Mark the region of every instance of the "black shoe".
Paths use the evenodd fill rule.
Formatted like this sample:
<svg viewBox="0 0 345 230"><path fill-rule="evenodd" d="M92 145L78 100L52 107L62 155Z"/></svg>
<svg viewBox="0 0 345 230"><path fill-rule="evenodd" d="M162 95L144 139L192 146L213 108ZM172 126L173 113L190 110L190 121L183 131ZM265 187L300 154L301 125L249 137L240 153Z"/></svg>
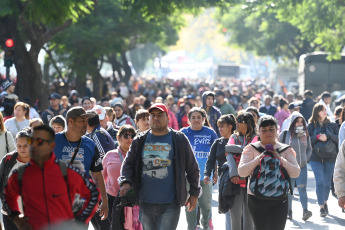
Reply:
<svg viewBox="0 0 345 230"><path fill-rule="evenodd" d="M321 208L320 211L320 216L322 217L326 217L327 215L327 214L324 208Z"/></svg>
<svg viewBox="0 0 345 230"><path fill-rule="evenodd" d="M312 216L312 212L307 210L306 208L304 211L303 209L303 215L302 220L306 221L307 220Z"/></svg>
<svg viewBox="0 0 345 230"><path fill-rule="evenodd" d="M327 215L329 214L328 208L327 204L324 204L324 208Z"/></svg>
<svg viewBox="0 0 345 230"><path fill-rule="evenodd" d="M292 220L292 210L288 210L288 212L287 219Z"/></svg>

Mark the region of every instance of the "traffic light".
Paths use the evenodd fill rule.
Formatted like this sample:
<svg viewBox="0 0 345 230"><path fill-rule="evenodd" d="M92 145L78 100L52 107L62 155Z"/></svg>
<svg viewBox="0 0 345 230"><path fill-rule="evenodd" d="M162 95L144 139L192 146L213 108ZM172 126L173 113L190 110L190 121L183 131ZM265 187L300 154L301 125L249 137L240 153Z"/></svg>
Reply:
<svg viewBox="0 0 345 230"><path fill-rule="evenodd" d="M13 39L9 38L10 39L6 39L5 44L5 49L4 66L7 67L11 67L13 65L14 59L14 43Z"/></svg>

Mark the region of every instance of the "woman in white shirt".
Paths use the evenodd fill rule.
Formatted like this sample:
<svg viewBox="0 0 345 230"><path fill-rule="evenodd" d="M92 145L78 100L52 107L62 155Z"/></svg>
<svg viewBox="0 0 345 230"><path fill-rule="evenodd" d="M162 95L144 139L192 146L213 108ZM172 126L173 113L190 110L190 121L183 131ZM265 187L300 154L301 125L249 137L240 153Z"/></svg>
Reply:
<svg viewBox="0 0 345 230"><path fill-rule="evenodd" d="M7 130L12 134L13 138L15 138L17 133L25 128L29 126L30 121L29 120L30 106L27 104L23 102L17 102L15 106L14 107L14 117L7 120L4 123Z"/></svg>

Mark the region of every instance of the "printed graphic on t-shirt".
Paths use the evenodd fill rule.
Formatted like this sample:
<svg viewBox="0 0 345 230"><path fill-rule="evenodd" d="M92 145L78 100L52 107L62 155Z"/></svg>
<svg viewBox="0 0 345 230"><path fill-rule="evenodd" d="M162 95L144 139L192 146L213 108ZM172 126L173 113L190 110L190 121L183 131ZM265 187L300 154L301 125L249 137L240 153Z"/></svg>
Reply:
<svg viewBox="0 0 345 230"><path fill-rule="evenodd" d="M76 147L64 146L62 150L62 160L67 161L71 160L72 157L74 153ZM75 160L77 160L83 162L84 160L84 150L83 148L79 148L79 150L76 156ZM68 155L64 155L64 153L68 153Z"/></svg>
<svg viewBox="0 0 345 230"><path fill-rule="evenodd" d="M169 153L172 147L167 143L162 143L156 142L158 143L147 143L144 145L143 158L143 163L144 165L143 170L143 174L146 175L150 176L152 178L165 179L168 175L168 168L171 164L171 159L169 159Z"/></svg>
<svg viewBox="0 0 345 230"><path fill-rule="evenodd" d="M212 138L211 135L195 135L194 138L194 143L192 144L192 148L196 158L208 158L209 151L203 151L201 150L205 148L203 148L198 151L196 148L199 146L206 145L210 145L212 144L211 141ZM208 148L207 150L209 150Z"/></svg>

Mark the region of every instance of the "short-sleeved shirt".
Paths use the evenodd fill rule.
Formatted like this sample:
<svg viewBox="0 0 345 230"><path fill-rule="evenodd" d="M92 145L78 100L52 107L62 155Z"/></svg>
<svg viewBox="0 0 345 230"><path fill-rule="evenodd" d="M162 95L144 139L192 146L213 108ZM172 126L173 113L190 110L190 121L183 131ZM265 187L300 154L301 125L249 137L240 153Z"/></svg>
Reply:
<svg viewBox="0 0 345 230"><path fill-rule="evenodd" d="M173 147L172 134L171 130L168 134L161 136L156 136L151 133L148 134L144 144L143 155L143 171L142 175L141 186L139 196L139 200L147 203L158 204L164 204L171 203L175 198L176 194L175 186L175 182L173 166Z"/></svg>
<svg viewBox="0 0 345 230"><path fill-rule="evenodd" d="M211 128L203 126L201 130L196 131L191 129L191 127L185 128L181 130L187 137L192 147L194 154L199 166L200 170L200 174L201 178L203 178L207 159L210 152L210 149L214 141L218 138L216 132L211 129Z"/></svg>
<svg viewBox="0 0 345 230"><path fill-rule="evenodd" d="M97 125L94 129L92 133L88 133L86 136L92 139L95 143L101 158L103 159L103 158L107 152L112 150L116 149L115 144L112 138L108 132L103 128L99 125Z"/></svg>
<svg viewBox="0 0 345 230"><path fill-rule="evenodd" d="M79 150L75 159L75 162L79 161L83 164L85 172L89 175L89 171L95 172L99 172L103 169L102 165L102 161L99 154L96 150L96 146L93 140L85 136L81 136L81 142ZM61 159L67 162L70 162L75 150L80 142L74 142L68 141L63 132L55 134L55 139L56 145L53 151L58 159Z"/></svg>

